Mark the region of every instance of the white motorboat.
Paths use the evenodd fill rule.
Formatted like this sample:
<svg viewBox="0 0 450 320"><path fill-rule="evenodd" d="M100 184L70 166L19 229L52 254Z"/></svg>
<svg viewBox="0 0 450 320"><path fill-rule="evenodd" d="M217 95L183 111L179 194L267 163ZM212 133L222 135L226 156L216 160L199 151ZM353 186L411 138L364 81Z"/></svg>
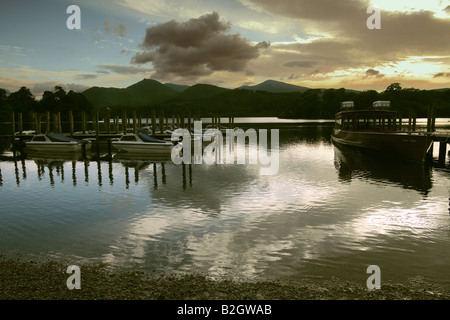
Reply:
<svg viewBox="0 0 450 320"><path fill-rule="evenodd" d="M76 139L60 134L47 133L49 134L38 134L34 136L30 141L26 142L26 147L30 150L40 152L79 152L83 151L83 147L91 143L89 141Z"/></svg>
<svg viewBox="0 0 450 320"><path fill-rule="evenodd" d="M171 142L166 141L158 139L152 137L147 134L140 132L142 133L130 134L125 134L121 136L118 140L112 141L112 146L121 152L138 153L138 154L145 153L170 153L173 145Z"/></svg>

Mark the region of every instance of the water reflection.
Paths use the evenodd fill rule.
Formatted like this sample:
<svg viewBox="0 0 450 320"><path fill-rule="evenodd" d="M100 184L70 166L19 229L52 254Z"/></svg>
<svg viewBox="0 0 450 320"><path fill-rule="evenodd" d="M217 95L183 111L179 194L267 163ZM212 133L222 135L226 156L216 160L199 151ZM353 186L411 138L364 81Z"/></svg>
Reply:
<svg viewBox="0 0 450 320"><path fill-rule="evenodd" d="M338 171L338 175L341 182L349 182L353 179L363 179L379 183L396 184L401 186L406 189L413 189L419 191L424 195L428 194L432 187L432 172L431 167L425 164L408 162L392 159L388 159L369 154L356 150L348 148L334 146L335 157L334 162L335 166Z"/></svg>

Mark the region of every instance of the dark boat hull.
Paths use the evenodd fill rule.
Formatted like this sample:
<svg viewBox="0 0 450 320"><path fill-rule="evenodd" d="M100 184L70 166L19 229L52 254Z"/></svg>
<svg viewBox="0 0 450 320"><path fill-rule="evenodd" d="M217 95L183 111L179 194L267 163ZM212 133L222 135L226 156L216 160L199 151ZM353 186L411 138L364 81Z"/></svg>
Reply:
<svg viewBox="0 0 450 320"><path fill-rule="evenodd" d="M431 146L433 141L431 137L425 134L413 133L411 134L399 132L394 132L390 133L384 132L370 132L350 131L335 129L333 130L332 137L333 142L337 144L374 152L378 154L396 158L400 158L415 161L425 161L427 153Z"/></svg>

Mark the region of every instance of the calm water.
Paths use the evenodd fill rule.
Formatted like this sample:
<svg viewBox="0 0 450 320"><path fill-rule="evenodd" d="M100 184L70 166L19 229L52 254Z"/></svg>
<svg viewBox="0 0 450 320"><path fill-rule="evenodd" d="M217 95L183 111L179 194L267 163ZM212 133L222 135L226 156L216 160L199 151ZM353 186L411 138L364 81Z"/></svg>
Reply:
<svg viewBox="0 0 450 320"><path fill-rule="evenodd" d="M72 264L101 261L117 266L150 271L205 272L211 276L229 276L248 279L277 278L300 280L304 278L329 279L333 276L365 284L367 277L366 270L369 265L378 265L381 269L382 284L388 281L406 283L413 277L450 287L450 228L449 195L450 177L449 160L441 167L393 162L352 151L336 149L330 142L331 124L280 124L280 163L278 175L260 176L259 165L175 165L171 161L122 158L115 157L112 161L92 161L73 158L59 159L39 156L13 160L7 150L0 162L0 252L20 252L33 257L64 259Z"/></svg>

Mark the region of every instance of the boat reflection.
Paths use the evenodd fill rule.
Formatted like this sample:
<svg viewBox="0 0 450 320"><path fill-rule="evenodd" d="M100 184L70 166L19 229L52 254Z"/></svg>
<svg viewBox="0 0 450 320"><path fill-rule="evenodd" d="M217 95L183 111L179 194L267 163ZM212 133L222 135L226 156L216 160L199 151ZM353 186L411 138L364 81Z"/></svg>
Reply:
<svg viewBox="0 0 450 320"><path fill-rule="evenodd" d="M431 169L428 165L420 163L411 163L387 158L365 153L351 148L341 147L334 146L335 158L334 163L339 175L339 179L344 182L346 181L350 182L353 179L363 179L383 183L397 184L406 189L413 189L419 191L424 195L428 194L432 187Z"/></svg>

